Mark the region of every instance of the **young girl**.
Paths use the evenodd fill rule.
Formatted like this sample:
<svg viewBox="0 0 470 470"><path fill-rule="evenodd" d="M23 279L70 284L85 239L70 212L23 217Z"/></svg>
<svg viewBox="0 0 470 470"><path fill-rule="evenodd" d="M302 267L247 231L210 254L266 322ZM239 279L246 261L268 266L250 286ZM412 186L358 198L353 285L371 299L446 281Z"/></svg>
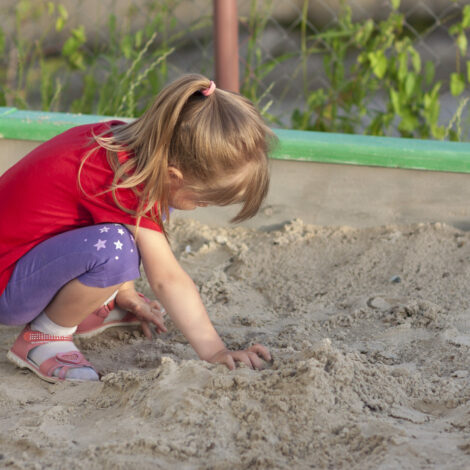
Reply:
<svg viewBox="0 0 470 470"><path fill-rule="evenodd" d="M195 285L176 260L170 248L162 222L169 217L169 209L191 210L199 206L241 204L241 209L232 221L241 221L255 215L266 194L269 180L267 154L273 135L251 103L239 95L217 89L213 82L200 75L186 75L166 87L153 104L140 118L130 123L115 121L75 127L39 146L0 177L0 323L11 325L27 324L8 353L8 358L20 367L29 369L45 380L52 382L63 380L99 380L99 375L73 344L72 334L89 336L113 325L131 324L140 319L145 336L151 338L150 324L154 325L157 332L165 332L163 314L165 310L193 347L201 359L214 363L224 363L232 370L238 360L253 368L262 368L262 359L271 360L266 347L255 345L246 350L231 351L226 348L210 321ZM133 280L139 277L140 260L158 302L148 300L134 290Z"/></svg>

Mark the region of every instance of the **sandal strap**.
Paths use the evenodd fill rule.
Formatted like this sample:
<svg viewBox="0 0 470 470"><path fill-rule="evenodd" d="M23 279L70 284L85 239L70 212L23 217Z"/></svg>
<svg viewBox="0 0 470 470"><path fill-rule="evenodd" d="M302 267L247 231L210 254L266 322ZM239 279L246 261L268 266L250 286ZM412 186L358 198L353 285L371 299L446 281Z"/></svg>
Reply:
<svg viewBox="0 0 470 470"><path fill-rule="evenodd" d="M62 342L67 341L73 341L73 337L70 335L65 336L53 335L48 334L38 331L28 329L23 331L23 340L27 343L33 345L38 346L46 343L58 341Z"/></svg>
<svg viewBox="0 0 470 470"><path fill-rule="evenodd" d="M150 303L151 302L149 298L148 298L143 294L139 292L136 294L142 298L148 303Z"/></svg>
<svg viewBox="0 0 470 470"><path fill-rule="evenodd" d="M103 318L103 319L107 317L109 313L115 306L115 301L114 299L109 302L108 303L103 305L92 313L91 315L95 315L95 316Z"/></svg>
<svg viewBox="0 0 470 470"><path fill-rule="evenodd" d="M116 306L115 298L114 297L111 301L106 304L103 305L99 308L90 314L90 315L94 315L98 317L105 318L109 315L110 311L114 309ZM144 295L142 293L138 293L138 295L142 298L148 303L150 303L150 299L149 299Z"/></svg>
<svg viewBox="0 0 470 470"><path fill-rule="evenodd" d="M39 367L41 373L47 376L52 376L55 370L59 368L60 369L58 378L65 379L68 370L75 368L89 367L95 370L93 366L85 358L79 351L72 351L62 353L58 353L50 358L43 361Z"/></svg>

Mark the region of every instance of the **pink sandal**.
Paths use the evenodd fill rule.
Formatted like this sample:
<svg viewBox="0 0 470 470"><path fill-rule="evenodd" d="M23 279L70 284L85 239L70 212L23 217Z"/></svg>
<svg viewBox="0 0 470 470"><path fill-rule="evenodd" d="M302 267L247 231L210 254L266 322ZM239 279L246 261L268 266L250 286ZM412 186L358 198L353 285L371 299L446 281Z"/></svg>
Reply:
<svg viewBox="0 0 470 470"><path fill-rule="evenodd" d="M37 331L31 330L30 325L27 325L20 334L12 347L7 354L7 358L16 365L21 368L27 368L44 380L48 382L53 383L65 380L67 372L71 369L76 368L89 367L96 371L80 352L74 350L63 353L58 353L54 356L42 362L39 366L32 361L28 356L31 350L37 347L53 341L68 341L73 342L72 336L58 336L50 335ZM59 368L60 370L58 377L53 376L54 371ZM66 379L72 381L81 381L77 379Z"/></svg>
<svg viewBox="0 0 470 470"><path fill-rule="evenodd" d="M123 326L135 326L140 325L140 321L135 315L130 312L127 312L116 305L115 300L114 299L93 312L84 320L78 325L75 336L81 338L90 338L97 335L110 327ZM142 294L139 294L147 302L151 301Z"/></svg>

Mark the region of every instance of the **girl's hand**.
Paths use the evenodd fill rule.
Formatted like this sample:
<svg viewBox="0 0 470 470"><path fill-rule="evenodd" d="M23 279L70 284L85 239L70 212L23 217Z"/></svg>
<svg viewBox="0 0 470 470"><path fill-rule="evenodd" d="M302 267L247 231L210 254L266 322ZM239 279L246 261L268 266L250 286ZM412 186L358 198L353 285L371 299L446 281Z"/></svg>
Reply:
<svg viewBox="0 0 470 470"><path fill-rule="evenodd" d="M149 339L152 339L152 332L149 324L153 324L157 333L167 332L163 317L166 312L157 301L153 300L148 301L142 297L132 288L120 288L116 297L116 304L121 308L132 313L139 318L144 335Z"/></svg>
<svg viewBox="0 0 470 470"><path fill-rule="evenodd" d="M220 363L224 364L231 370L236 369L236 362L242 362L247 365L251 369L263 369L263 363L262 359L269 361L271 360L271 356L267 348L259 344L256 344L245 350L232 351L225 349L218 352L210 358L209 357L208 362L215 363Z"/></svg>

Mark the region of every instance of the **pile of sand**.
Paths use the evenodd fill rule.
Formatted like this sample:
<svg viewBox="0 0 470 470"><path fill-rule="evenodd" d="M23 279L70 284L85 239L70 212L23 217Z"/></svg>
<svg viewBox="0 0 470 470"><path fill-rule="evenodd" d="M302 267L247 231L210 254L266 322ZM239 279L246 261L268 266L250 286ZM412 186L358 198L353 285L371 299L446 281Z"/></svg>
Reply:
<svg viewBox="0 0 470 470"><path fill-rule="evenodd" d="M378 227L373 229L329 228L306 225L297 219L276 231L212 228L181 219L172 228L173 247L180 261L195 280L218 331L231 349L259 342L269 347L274 359L263 371L253 371L244 367L232 372L223 367L201 362L168 320L169 332L149 342L137 331L117 329L80 343L82 350L104 375L102 383L50 385L8 363L4 356L20 329L0 326L0 468L220 469L293 468L368 469L469 468L470 456L470 310L470 235L441 224ZM140 281L140 288L150 295L147 282Z"/></svg>

